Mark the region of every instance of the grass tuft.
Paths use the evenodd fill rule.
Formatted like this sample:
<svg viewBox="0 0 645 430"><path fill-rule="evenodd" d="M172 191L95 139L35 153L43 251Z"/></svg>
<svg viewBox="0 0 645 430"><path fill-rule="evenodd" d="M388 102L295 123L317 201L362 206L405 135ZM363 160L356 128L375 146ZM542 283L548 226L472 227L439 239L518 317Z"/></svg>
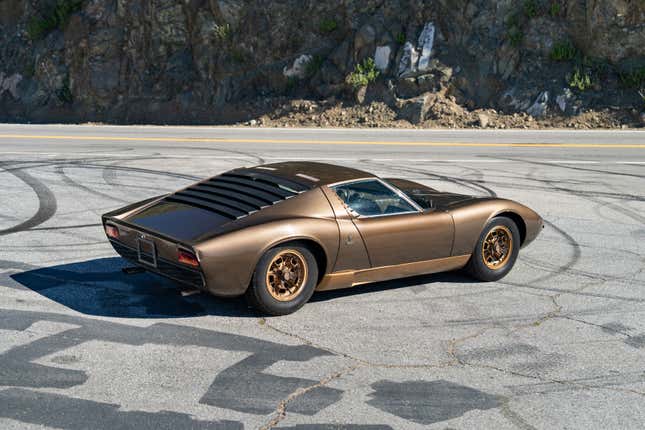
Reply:
<svg viewBox="0 0 645 430"><path fill-rule="evenodd" d="M554 61L568 61L572 60L578 56L578 52L575 46L571 42L567 40L568 41L562 41L555 43L550 54L550 59Z"/></svg>
<svg viewBox="0 0 645 430"><path fill-rule="evenodd" d="M219 25L216 25L214 30L215 36L220 42L225 42L229 40L231 38L232 34L232 30L230 24L227 23Z"/></svg>
<svg viewBox="0 0 645 430"><path fill-rule="evenodd" d="M322 19L319 25L319 29L321 33L331 33L337 29L338 28L338 24L335 19L331 18L324 18L326 19Z"/></svg>
<svg viewBox="0 0 645 430"><path fill-rule="evenodd" d="M376 80L380 73L377 69L373 58L370 57L365 59L362 63L357 64L353 72L348 75L346 79L346 82L356 89L362 87L366 86L370 83Z"/></svg>
<svg viewBox="0 0 645 430"><path fill-rule="evenodd" d="M591 72L580 67L576 66L573 73L568 80L569 87L585 92L593 87Z"/></svg>

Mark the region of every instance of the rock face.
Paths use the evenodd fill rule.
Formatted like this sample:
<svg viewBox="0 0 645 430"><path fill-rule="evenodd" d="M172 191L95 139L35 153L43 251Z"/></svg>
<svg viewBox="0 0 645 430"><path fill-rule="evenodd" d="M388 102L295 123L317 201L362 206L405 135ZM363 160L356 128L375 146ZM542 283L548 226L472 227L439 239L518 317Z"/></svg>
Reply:
<svg viewBox="0 0 645 430"><path fill-rule="evenodd" d="M380 73L376 85L388 91L361 91L368 100L382 102L413 123L421 123L434 111L427 104L437 97L453 98L446 105L525 111L538 116L572 109L557 109L564 99L542 95L561 94L576 61L556 62L549 58L556 45L569 40L579 53L577 59L586 55L616 70L628 63L645 72L639 61L645 58L645 2L632 0L580 1L534 1L535 9L528 10L524 2L476 0L346 0L342 1L286 0L279 2L249 0L0 0L0 121L93 121L131 123L222 123L245 120L258 113L245 111L246 101L276 98L334 98L352 100L355 95L346 83L346 76L370 56ZM603 103L641 109L637 90L622 91L620 99L582 94L575 97L578 105ZM619 72L598 73L595 85L603 91L618 88ZM431 106L446 106L438 101Z"/></svg>

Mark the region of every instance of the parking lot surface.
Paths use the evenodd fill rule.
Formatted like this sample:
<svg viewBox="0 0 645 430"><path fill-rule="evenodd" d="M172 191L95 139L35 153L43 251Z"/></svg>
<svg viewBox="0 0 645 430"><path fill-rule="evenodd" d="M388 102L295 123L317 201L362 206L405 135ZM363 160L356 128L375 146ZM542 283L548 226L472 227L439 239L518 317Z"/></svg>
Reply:
<svg viewBox="0 0 645 430"><path fill-rule="evenodd" d="M645 135L639 133L339 131L296 130L286 131L205 128L0 126L0 428L135 429L352 429L573 429L642 428L645 421L645 145ZM506 197L528 205L543 216L547 226L535 242L521 252L517 265L507 277L496 283L478 283L457 272L360 286L349 290L314 294L311 302L292 316L265 318L247 307L242 299L219 299L202 294L186 295L173 283L148 273L126 275L120 270L128 265L111 250L100 225L100 214L127 204L176 189L232 168L295 159L329 162L418 181L441 190Z"/></svg>

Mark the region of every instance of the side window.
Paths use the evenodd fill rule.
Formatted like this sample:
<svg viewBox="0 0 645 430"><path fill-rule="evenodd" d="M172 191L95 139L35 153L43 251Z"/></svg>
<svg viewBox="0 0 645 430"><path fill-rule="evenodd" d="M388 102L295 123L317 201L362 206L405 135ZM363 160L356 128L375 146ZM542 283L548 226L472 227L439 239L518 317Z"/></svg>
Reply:
<svg viewBox="0 0 645 430"><path fill-rule="evenodd" d="M352 210L358 214L364 216L373 216L395 214L413 212L417 210L409 203L392 190L376 180L367 180L339 185L332 188L344 203Z"/></svg>

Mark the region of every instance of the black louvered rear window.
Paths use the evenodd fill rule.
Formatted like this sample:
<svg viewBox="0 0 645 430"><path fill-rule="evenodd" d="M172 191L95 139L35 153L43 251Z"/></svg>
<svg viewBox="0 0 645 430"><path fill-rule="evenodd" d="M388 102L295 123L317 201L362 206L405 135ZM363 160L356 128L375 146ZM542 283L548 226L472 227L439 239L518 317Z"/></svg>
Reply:
<svg viewBox="0 0 645 430"><path fill-rule="evenodd" d="M233 220L244 217L265 207L275 204L312 188L311 185L251 169L237 169L208 179L165 197L164 201L179 203L210 211Z"/></svg>

